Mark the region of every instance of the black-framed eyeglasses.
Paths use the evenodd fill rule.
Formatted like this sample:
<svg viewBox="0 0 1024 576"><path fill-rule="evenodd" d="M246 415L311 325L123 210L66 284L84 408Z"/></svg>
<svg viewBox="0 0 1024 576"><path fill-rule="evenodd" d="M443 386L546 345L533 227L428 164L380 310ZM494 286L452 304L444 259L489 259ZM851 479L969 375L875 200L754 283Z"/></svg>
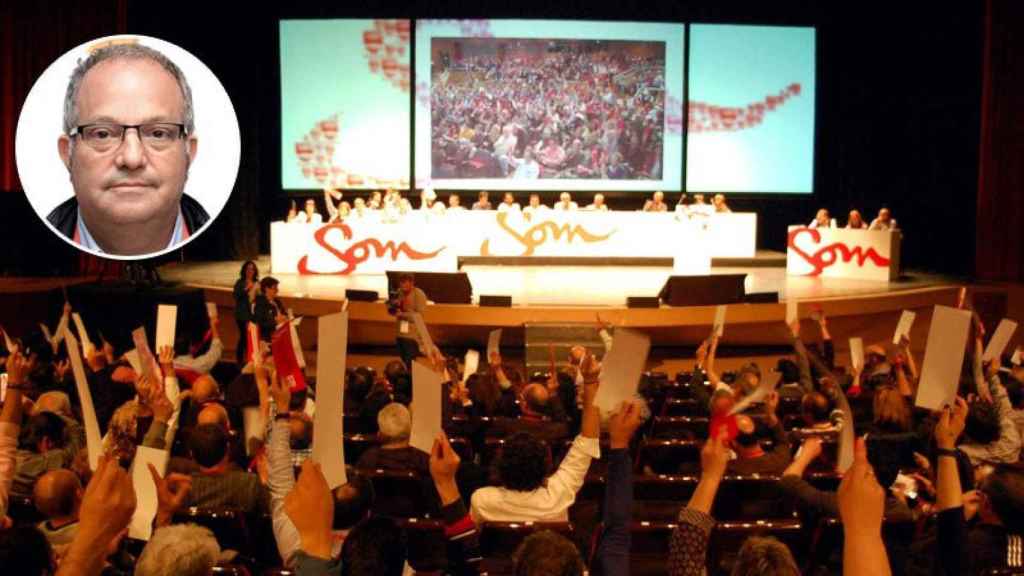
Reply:
<svg viewBox="0 0 1024 576"><path fill-rule="evenodd" d="M179 123L155 122L137 125L125 125L113 123L96 123L76 126L68 135L72 137L78 136L82 142L98 152L107 152L120 146L123 141L128 129L135 129L142 143L149 149L156 151L161 151L170 148L173 144L187 135L186 125Z"/></svg>

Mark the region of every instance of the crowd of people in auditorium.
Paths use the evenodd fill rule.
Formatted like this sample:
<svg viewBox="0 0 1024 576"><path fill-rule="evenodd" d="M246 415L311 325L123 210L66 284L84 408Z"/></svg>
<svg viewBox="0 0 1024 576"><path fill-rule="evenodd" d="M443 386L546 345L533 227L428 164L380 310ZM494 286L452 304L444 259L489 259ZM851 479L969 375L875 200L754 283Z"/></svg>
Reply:
<svg viewBox="0 0 1024 576"><path fill-rule="evenodd" d="M478 55L455 58L446 52L434 65L430 99L432 171L433 178L589 179L624 180L661 179L665 86L664 57L644 57L617 42L571 41L521 41L531 46L514 48L502 57Z"/></svg>
<svg viewBox="0 0 1024 576"><path fill-rule="evenodd" d="M529 374L494 349L472 374L458 360L464 350L425 350L408 317L428 304L408 275L393 311L407 350L380 373L366 367L346 370L343 402L348 482L331 491L310 450L317 404L314 384L292 387L278 376L269 346L260 343L259 362L226 362L216 318L202 339L180 334L175 346L158 350L159 373L135 372L117 334L92 335L101 345L83 352L84 371L103 441L99 466L90 470L83 414L67 346L39 330L10 337L1 358L6 386L0 420L0 565L4 574L209 574L215 564L239 574L284 567L296 574L408 575L412 569L462 575L499 572L504 560L510 573L536 575L629 574L633 568L674 575L835 573L858 574L989 574L988 569L1022 569L1021 537L1024 532L1024 474L1020 461L1024 419L1024 368L1017 353L983 361L986 329L976 315L954 404L934 413L913 407L920 374L909 344L865 346L863 367L839 366L825 314L788 326L793 349L770 370L750 362L733 374L720 371L715 330L695 351L693 369L674 376L646 372L635 398L603 412L596 404L604 352L611 348L615 327L597 321L603 349L574 346L547 370ZM443 429L429 454L411 446L412 362L423 362L442 376ZM286 319L274 278L260 278L255 264L245 263L236 296L260 328L260 341ZM139 482L152 482L158 506L149 542L126 539ZM126 472L139 446L170 452L166 475L152 468L141 479ZM845 429L858 435L850 468L839 475ZM495 551L495 531L518 542L515 553ZM81 310L86 319L105 311Z"/></svg>

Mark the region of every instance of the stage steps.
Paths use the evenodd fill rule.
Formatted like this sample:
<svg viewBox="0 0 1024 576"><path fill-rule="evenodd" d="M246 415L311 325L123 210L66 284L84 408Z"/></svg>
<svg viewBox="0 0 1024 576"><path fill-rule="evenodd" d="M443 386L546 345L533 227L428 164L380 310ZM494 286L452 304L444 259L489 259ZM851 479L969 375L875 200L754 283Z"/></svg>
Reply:
<svg viewBox="0 0 1024 576"><path fill-rule="evenodd" d="M550 351L553 347L557 367L567 366L570 347L581 344L600 358L605 354L604 344L599 335L596 324L526 323L524 327L524 360L528 375L536 371L547 372L550 368Z"/></svg>

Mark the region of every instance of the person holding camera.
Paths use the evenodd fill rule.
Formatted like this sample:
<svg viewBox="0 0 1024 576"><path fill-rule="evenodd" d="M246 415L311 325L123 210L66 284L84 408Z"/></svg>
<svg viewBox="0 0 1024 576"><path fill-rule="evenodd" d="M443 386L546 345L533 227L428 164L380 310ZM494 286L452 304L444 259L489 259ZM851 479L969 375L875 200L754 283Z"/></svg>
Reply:
<svg viewBox="0 0 1024 576"><path fill-rule="evenodd" d="M399 275L399 288L390 294L388 305L389 313L397 317L397 333L396 342L400 357L408 369L412 370L412 362L419 354L419 344L418 335L414 325L413 314L421 313L426 309L427 299L425 293L414 285L414 275L409 273Z"/></svg>

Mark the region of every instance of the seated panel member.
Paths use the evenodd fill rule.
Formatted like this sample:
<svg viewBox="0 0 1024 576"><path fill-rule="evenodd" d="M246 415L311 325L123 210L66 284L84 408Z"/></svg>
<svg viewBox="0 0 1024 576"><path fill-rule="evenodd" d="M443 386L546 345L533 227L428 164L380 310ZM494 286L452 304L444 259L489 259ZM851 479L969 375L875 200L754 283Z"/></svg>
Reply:
<svg viewBox="0 0 1024 576"><path fill-rule="evenodd" d="M818 210L815 219L807 226L810 228L837 228L836 220L830 217L828 210L824 208Z"/></svg>
<svg viewBox="0 0 1024 576"><path fill-rule="evenodd" d="M656 191L651 199L647 200L644 205L643 210L645 212L666 212L668 209L667 205L664 201L664 193L661 191Z"/></svg>
<svg viewBox="0 0 1024 576"><path fill-rule="evenodd" d="M448 210L466 210L461 204L461 200L458 194L453 193L448 196Z"/></svg>
<svg viewBox="0 0 1024 576"><path fill-rule="evenodd" d="M472 206L471 210L491 210L493 207L489 200L489 195L487 191L481 191L478 195L478 200Z"/></svg>
<svg viewBox="0 0 1024 576"><path fill-rule="evenodd" d="M540 203L540 199L538 194L534 193L529 195L529 202L527 206L523 208L523 214L528 217L538 213L542 213L551 209L549 207Z"/></svg>
<svg viewBox="0 0 1024 576"><path fill-rule="evenodd" d="M716 194L713 198L713 203L714 209L716 213L730 213L732 212L731 208L726 204L725 198L723 194Z"/></svg>
<svg viewBox="0 0 1024 576"><path fill-rule="evenodd" d="M554 205L554 210L559 211L578 211L578 204L571 199L571 195L567 192L561 192L559 202Z"/></svg>
<svg viewBox="0 0 1024 576"><path fill-rule="evenodd" d="M599 193L594 195L593 203L585 207L584 210L589 211L608 211L609 209L605 202L605 198L603 194Z"/></svg>
<svg viewBox="0 0 1024 576"><path fill-rule="evenodd" d="M867 229L868 227L858 210L850 210L847 223L845 227L847 229Z"/></svg>
<svg viewBox="0 0 1024 576"><path fill-rule="evenodd" d="M189 169L197 151L191 90L182 71L161 52L136 44L119 44L98 49L74 69L66 93L62 133L58 140L58 152L69 173L75 196L56 207L46 218L59 232L83 248L121 256L138 256L176 247L201 228L211 217L197 200L183 193Z"/></svg>
<svg viewBox="0 0 1024 576"><path fill-rule="evenodd" d="M504 193L502 202L498 205L497 212L508 212L510 211L519 212L521 208L519 204L515 202L513 194L509 192Z"/></svg>
<svg viewBox="0 0 1024 576"><path fill-rule="evenodd" d="M296 215L296 216L293 222L298 223L302 223L321 224L323 220L321 215L316 210L315 200L311 198L305 200L304 211Z"/></svg>
<svg viewBox="0 0 1024 576"><path fill-rule="evenodd" d="M877 218L872 221L869 227L870 230L893 231L898 230L897 221L892 217L889 208L882 207L880 210Z"/></svg>

